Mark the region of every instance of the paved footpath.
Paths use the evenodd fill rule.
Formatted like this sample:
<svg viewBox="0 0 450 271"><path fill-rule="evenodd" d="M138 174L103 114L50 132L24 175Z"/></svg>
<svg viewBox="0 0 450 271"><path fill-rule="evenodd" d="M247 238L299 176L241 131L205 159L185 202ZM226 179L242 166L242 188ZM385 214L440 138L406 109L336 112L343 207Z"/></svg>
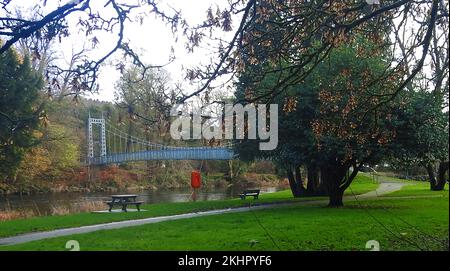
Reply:
<svg viewBox="0 0 450 271"><path fill-rule="evenodd" d="M102 230L117 229L147 224L157 223L167 221L183 219L220 214L244 212L252 210L275 208L297 205L308 205L323 204L328 202L328 200L310 200L304 201L283 203L263 204L255 206L251 206L236 208L223 209L200 212L182 214L176 215L155 217L149 218L123 221L86 226L48 231L44 232L29 233L5 238L0 238L0 245L12 245L50 238L92 232ZM381 195L400 190L406 183L382 182L376 190L368 193L355 196L348 196L344 197L346 201L350 201L360 199L376 198Z"/></svg>

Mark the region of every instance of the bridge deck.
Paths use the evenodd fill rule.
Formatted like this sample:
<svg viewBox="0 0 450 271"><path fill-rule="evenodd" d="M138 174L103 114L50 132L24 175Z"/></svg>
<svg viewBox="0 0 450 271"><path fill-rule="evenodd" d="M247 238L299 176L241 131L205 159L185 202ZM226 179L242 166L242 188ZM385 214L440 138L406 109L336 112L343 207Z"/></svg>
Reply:
<svg viewBox="0 0 450 271"><path fill-rule="evenodd" d="M232 149L224 148L196 147L189 148L180 148L156 150L144 151L129 153L112 154L104 156L91 158L90 160L90 164L104 164L119 163L133 161L163 160L230 160L234 158L234 153Z"/></svg>

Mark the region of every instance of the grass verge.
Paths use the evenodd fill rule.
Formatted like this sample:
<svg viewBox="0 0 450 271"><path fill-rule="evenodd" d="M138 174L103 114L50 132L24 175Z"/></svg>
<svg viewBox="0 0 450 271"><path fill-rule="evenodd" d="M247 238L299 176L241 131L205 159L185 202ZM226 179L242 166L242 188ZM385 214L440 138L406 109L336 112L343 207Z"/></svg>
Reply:
<svg viewBox="0 0 450 271"><path fill-rule="evenodd" d="M108 230L44 240L0 248L0 250L25 250L29 251L42 250L46 251L63 250L67 240L78 240L82 250L180 250L184 251L193 250L306 250L365 250L366 241L375 240L379 242L381 250L448 250L449 199L447 190L442 197L421 198L411 199L386 198L371 200L348 201L343 209L325 208L321 206L298 205L240 213L232 213L157 223L121 229Z"/></svg>
<svg viewBox="0 0 450 271"><path fill-rule="evenodd" d="M27 218L0 222L0 237L4 237L13 236L25 233L44 231L66 228L85 226L90 225L134 219L180 214L185 213L247 206L251 203L267 204L279 202L311 200L326 199L325 197L293 198L290 190L286 190L273 193L261 194L259 200L254 200L250 199L244 200L236 199L226 200L172 203L146 204L141 207L147 211L141 212L97 214L89 213L84 213ZM358 176L352 184L352 189L355 194L362 194L374 190L379 185L370 178L366 176Z"/></svg>

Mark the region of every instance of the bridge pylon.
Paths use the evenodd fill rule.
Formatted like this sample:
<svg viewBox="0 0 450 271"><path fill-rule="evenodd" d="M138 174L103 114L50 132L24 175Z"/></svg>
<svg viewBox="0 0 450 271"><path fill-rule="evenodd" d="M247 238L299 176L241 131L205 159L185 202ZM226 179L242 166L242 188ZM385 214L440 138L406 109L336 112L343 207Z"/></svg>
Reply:
<svg viewBox="0 0 450 271"><path fill-rule="evenodd" d="M89 114L88 125L88 164L91 164L91 162L94 157L94 141L93 126L96 125L100 126L100 156L104 158L107 154L106 134L106 130L105 119L103 118L92 118Z"/></svg>

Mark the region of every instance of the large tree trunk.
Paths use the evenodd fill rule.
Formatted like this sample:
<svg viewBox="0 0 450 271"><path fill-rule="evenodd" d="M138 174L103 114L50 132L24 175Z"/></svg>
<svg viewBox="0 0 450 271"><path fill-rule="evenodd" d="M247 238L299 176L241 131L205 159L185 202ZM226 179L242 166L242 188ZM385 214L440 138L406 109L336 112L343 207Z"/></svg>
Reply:
<svg viewBox="0 0 450 271"><path fill-rule="evenodd" d="M436 179L435 169L433 165L432 164L428 164L426 165L426 169L428 173L430 181L430 189L433 191L440 191L444 190L447 181L445 178L445 174L449 169L449 161L443 161L445 162L440 162L438 170L437 178Z"/></svg>
<svg viewBox="0 0 450 271"><path fill-rule="evenodd" d="M427 172L429 177L430 185L431 190L434 190L436 183L435 172L434 168L432 164L427 164L426 167Z"/></svg>
<svg viewBox="0 0 450 271"><path fill-rule="evenodd" d="M318 184L319 178L318 170L312 165L309 165L307 168L307 191L315 191L316 185Z"/></svg>
<svg viewBox="0 0 450 271"><path fill-rule="evenodd" d="M334 190L329 192L329 202L328 206L331 207L336 207L336 208L344 206L343 201L343 194L344 192L338 189Z"/></svg>
<svg viewBox="0 0 450 271"><path fill-rule="evenodd" d="M438 174L436 182L434 186L435 187L431 189L434 191L440 191L444 190L445 186L445 185L447 181L445 177L446 172L449 170L449 161L443 161L445 162L440 162L438 170Z"/></svg>
<svg viewBox="0 0 450 271"><path fill-rule="evenodd" d="M304 195L304 190L303 184L300 173L299 167L288 167L287 170L287 174L291 190L294 197L300 197Z"/></svg>
<svg viewBox="0 0 450 271"><path fill-rule="evenodd" d="M341 184L344 178L347 171L346 167L342 165L329 165L321 167L321 175L329 197L329 202L328 207L343 207L343 195L345 189L341 188Z"/></svg>
<svg viewBox="0 0 450 271"><path fill-rule="evenodd" d="M324 187L322 182L321 182L319 174L320 172L318 167L314 165L308 165L307 170L307 183L306 194L309 196L323 196L327 195L327 193L325 187Z"/></svg>
<svg viewBox="0 0 450 271"><path fill-rule="evenodd" d="M304 189L304 185L303 180L301 174L301 170L300 166L296 166L294 172L295 170L295 180L297 184L298 184L301 191L305 190Z"/></svg>

